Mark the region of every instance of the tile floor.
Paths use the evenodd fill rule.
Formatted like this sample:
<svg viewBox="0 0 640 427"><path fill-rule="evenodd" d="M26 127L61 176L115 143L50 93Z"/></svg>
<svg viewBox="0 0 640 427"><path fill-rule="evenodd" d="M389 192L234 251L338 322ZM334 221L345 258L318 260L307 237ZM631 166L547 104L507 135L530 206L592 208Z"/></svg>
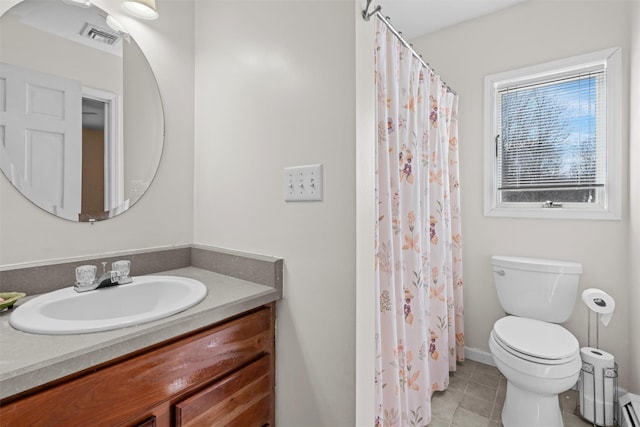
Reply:
<svg viewBox="0 0 640 427"><path fill-rule="evenodd" d="M495 367L468 360L459 364L456 372L451 375L449 388L443 392L435 392L432 399L432 421L428 427L497 427L502 426L500 418L506 391L506 380ZM574 414L578 403L578 391L570 390L559 396L565 427L586 427L592 425Z"/></svg>

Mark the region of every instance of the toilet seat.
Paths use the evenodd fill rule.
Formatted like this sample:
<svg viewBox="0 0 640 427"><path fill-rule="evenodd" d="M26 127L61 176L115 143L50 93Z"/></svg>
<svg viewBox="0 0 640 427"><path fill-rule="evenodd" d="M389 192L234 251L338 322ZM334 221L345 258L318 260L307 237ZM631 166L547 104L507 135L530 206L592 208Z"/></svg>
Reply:
<svg viewBox="0 0 640 427"><path fill-rule="evenodd" d="M568 331L559 325L532 319L513 316L507 316L495 322L492 334L496 343L505 350L516 357L539 364L550 365L559 365L571 362L579 353L579 344L576 338Z"/></svg>

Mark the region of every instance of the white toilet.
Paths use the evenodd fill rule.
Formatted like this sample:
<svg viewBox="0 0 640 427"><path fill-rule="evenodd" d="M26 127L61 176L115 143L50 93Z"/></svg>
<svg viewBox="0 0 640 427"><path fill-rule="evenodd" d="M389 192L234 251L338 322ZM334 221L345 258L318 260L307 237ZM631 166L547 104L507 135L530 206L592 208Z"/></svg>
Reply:
<svg viewBox="0 0 640 427"><path fill-rule="evenodd" d="M489 345L496 365L507 380L507 392L502 414L502 422L505 427L548 427L563 426L558 394L571 388L577 381L582 366L578 340L567 330L558 324L567 321L573 310L578 290L579 277L583 269L580 263L504 256L492 256L493 276L500 304L508 315L495 322L489 341Z"/></svg>

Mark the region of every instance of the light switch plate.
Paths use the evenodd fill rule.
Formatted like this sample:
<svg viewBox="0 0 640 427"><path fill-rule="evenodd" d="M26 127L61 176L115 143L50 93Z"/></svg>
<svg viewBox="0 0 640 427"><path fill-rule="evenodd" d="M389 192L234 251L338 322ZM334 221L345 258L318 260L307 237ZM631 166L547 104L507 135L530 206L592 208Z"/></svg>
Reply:
<svg viewBox="0 0 640 427"><path fill-rule="evenodd" d="M284 169L284 178L283 182L284 188L284 200L288 202L311 201L321 201L323 196L323 188L322 165L312 165L293 167L288 167Z"/></svg>

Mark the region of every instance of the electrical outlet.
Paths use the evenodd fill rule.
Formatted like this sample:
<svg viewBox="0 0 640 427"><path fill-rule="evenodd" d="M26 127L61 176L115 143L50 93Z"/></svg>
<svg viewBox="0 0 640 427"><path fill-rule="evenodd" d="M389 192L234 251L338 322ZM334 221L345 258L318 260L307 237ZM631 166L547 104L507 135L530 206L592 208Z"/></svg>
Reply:
<svg viewBox="0 0 640 427"><path fill-rule="evenodd" d="M323 189L322 164L294 167L289 167L284 169L284 200L288 202L307 201L321 201L323 196Z"/></svg>

